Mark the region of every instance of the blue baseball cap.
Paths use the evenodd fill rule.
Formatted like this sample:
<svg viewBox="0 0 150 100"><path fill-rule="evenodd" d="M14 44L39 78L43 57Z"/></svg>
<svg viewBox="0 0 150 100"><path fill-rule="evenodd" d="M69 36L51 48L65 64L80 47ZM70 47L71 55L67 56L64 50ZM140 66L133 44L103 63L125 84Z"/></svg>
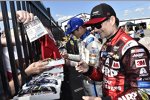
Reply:
<svg viewBox="0 0 150 100"><path fill-rule="evenodd" d="M81 26L83 26L84 22L81 18L74 18L76 17L72 18L68 21L67 25L67 29L65 33L66 35L70 34Z"/></svg>

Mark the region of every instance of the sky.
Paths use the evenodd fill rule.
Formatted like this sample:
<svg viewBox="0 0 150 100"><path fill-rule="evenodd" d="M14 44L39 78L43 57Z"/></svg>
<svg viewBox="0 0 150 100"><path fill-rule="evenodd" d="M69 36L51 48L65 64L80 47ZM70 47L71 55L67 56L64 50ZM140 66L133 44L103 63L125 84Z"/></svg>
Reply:
<svg viewBox="0 0 150 100"><path fill-rule="evenodd" d="M86 13L90 14L91 11L93 7L103 2L104 3L106 3L112 6L116 12L117 15L120 20L132 19L137 18L146 18L150 17L150 1L138 0L105 0L50 0L46 1L43 1L43 5L44 3L45 7L50 8L50 11L53 18L60 23L65 20L70 18L81 13Z"/></svg>

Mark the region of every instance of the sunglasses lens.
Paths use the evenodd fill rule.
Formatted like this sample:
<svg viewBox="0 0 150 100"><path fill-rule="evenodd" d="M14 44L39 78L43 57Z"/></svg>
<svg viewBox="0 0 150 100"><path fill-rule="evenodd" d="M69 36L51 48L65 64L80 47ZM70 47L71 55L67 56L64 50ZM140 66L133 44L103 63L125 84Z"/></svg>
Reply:
<svg viewBox="0 0 150 100"><path fill-rule="evenodd" d="M95 28L99 29L103 26L100 25L105 21L109 19L110 18L107 18L101 22L96 24L92 26L91 27L93 31Z"/></svg>
<svg viewBox="0 0 150 100"><path fill-rule="evenodd" d="M94 24L92 27L91 25L91 29L94 30L95 28Z"/></svg>
<svg viewBox="0 0 150 100"><path fill-rule="evenodd" d="M101 27L101 24L97 24L95 27L98 29L102 28Z"/></svg>
<svg viewBox="0 0 150 100"><path fill-rule="evenodd" d="M94 25L90 27L92 28L93 31L95 28L100 29L101 27L101 23L99 23Z"/></svg>

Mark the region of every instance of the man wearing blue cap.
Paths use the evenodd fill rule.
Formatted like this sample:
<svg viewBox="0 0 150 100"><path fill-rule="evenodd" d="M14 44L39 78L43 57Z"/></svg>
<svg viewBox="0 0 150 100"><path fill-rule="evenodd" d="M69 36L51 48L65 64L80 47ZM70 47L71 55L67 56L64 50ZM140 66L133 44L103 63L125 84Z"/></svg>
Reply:
<svg viewBox="0 0 150 100"><path fill-rule="evenodd" d="M101 46L101 44L97 38L91 34L90 35L90 31L87 30L85 26L83 26L84 22L82 19L78 18L74 18L76 17L72 18L71 18L67 24L67 31L65 33L66 35L70 34L74 35L78 39L79 55L78 55L63 53L62 54L63 57L66 58L66 63L70 65L70 66L74 66L77 65L78 62L82 60L89 64L90 65L94 65L96 68L99 64L99 55L96 53L99 53ZM101 95L100 89L97 89L100 91L98 91L95 89L101 86L99 85L94 85L95 88L93 88L93 84L98 84L98 83L93 81L88 78L87 80L83 80L83 82L85 90L85 94L91 96L96 96ZM98 93L100 94L97 94Z"/></svg>

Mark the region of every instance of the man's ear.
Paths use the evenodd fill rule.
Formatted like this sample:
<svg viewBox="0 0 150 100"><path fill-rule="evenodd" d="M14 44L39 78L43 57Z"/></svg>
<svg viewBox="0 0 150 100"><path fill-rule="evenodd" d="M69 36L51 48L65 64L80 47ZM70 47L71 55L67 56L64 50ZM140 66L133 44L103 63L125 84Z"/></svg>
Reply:
<svg viewBox="0 0 150 100"><path fill-rule="evenodd" d="M116 20L115 16L111 16L110 19L110 23L113 25L115 25Z"/></svg>

